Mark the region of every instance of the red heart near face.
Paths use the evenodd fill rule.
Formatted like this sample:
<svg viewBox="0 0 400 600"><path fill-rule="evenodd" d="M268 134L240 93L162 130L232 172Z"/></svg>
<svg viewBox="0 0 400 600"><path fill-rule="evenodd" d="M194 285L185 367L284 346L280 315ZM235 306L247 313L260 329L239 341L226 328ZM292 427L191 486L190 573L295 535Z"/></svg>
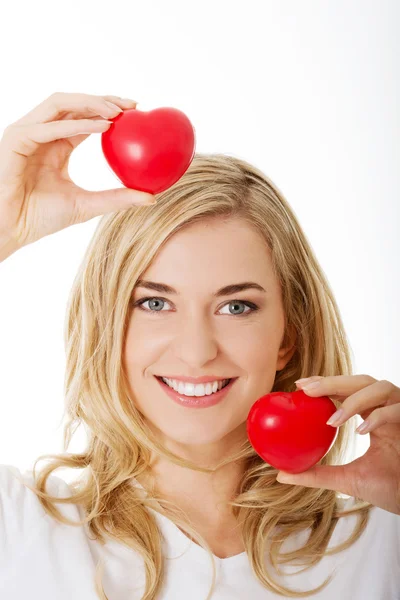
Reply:
<svg viewBox="0 0 400 600"><path fill-rule="evenodd" d="M127 109L112 119L113 123L106 132L102 133L101 140L102 149L107 162L125 187L154 194L159 193L172 186L187 170L193 158L195 150L195 131L190 121L184 113L174 108L164 107L145 112L134 109Z"/></svg>
<svg viewBox="0 0 400 600"><path fill-rule="evenodd" d="M303 390L293 392L273 392L260 397L252 406L247 418L247 432L250 443L259 456L269 464L277 469L292 473L300 473L313 466L326 455L331 448L338 434L338 429L325 423L336 410L334 403L327 396L315 397L307 396Z"/></svg>

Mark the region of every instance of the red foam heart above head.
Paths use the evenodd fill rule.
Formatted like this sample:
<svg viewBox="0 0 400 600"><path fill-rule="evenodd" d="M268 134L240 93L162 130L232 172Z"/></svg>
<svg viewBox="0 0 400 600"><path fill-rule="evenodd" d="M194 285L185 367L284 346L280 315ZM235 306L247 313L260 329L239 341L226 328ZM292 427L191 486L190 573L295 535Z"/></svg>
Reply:
<svg viewBox="0 0 400 600"><path fill-rule="evenodd" d="M273 392L260 397L252 406L247 418L247 432L249 440L255 451L269 464L277 469L292 473L300 473L313 466L326 455L331 448L338 434L338 429L325 423L336 410L334 403L327 396L317 397L307 396L303 390L291 392Z"/></svg>
<svg viewBox="0 0 400 600"><path fill-rule="evenodd" d="M146 112L135 109L127 109L112 119L113 123L106 132L102 133L101 142L103 153L110 167L125 187L154 194L162 192L173 185L186 171L192 161L195 151L195 130L187 116L177 108L163 107Z"/></svg>

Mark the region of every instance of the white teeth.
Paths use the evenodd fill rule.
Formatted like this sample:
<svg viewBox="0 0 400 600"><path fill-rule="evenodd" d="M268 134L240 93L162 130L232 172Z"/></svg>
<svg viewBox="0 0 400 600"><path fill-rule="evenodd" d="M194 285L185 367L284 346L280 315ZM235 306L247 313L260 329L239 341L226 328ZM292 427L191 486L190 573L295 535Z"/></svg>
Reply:
<svg viewBox="0 0 400 600"><path fill-rule="evenodd" d="M168 378L160 377L168 386L172 388L179 393L188 396L199 396L210 395L218 391L228 383L231 380L227 379L220 381L209 382L205 384L201 384L185 383L181 381L166 379Z"/></svg>

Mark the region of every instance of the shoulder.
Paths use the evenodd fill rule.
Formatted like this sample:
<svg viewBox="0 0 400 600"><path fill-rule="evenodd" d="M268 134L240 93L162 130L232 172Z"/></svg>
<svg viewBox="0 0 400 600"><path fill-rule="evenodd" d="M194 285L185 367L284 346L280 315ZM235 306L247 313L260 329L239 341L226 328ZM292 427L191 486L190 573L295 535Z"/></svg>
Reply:
<svg viewBox="0 0 400 600"><path fill-rule="evenodd" d="M22 471L17 467L13 465L0 464L0 492L2 499L11 498L15 500L20 500L28 498L30 493L37 497L28 487L23 484L34 486L34 482L33 471L30 470ZM61 493L69 491L69 486L64 480L59 477L54 475L50 475L47 481L46 487L46 491L57 496Z"/></svg>
<svg viewBox="0 0 400 600"><path fill-rule="evenodd" d="M55 597L61 586L68 583L57 583L57 592L53 586L56 577L64 578L63 565L71 560L79 563L79 544L83 544L83 553L86 548L86 538L82 537L80 528L70 527L61 523L45 510L38 496L26 484L36 488L33 471L22 471L17 466L1 464L0 469L0 587L8 598L37 597L34 590L41 590L41 597ZM67 498L71 496L69 485L62 479L51 473L46 482L46 493L57 498ZM79 506L72 503L60 503L54 500L55 508L64 516L75 522L80 521ZM48 595L42 589L43 584L48 585ZM52 577L48 577L50 566L52 571ZM50 587L54 593L50 594ZM20 577L25 573L26 577Z"/></svg>
<svg viewBox="0 0 400 600"><path fill-rule="evenodd" d="M44 518L48 516L37 495L24 484L35 487L33 471L22 471L16 466L2 464L0 468L0 523L4 539L16 536L20 539L32 534L35 529L39 528ZM54 475L50 475L46 484L46 492L57 497L68 497L70 493L68 484L60 478ZM64 506L58 503L58 507Z"/></svg>

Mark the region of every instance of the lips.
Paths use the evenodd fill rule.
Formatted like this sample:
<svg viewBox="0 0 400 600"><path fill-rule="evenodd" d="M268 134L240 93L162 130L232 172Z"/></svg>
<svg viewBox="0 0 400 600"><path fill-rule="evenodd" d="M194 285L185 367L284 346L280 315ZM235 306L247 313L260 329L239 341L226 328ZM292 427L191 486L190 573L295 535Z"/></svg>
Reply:
<svg viewBox="0 0 400 600"><path fill-rule="evenodd" d="M227 395L238 378L231 378L227 385L216 392L209 395L197 396L186 396L178 392L171 388L163 381L161 377L155 376L155 378L159 380L160 385L164 391L174 402L182 407L193 408L204 408L211 407L221 402Z"/></svg>
<svg viewBox="0 0 400 600"><path fill-rule="evenodd" d="M166 385L171 389L175 391L173 387L168 385L164 380L164 379L168 379L161 376L155 376L160 382ZM223 389L234 379L238 379L236 378L232 378L228 379L227 377L226 382L221 388L222 389ZM208 385L205 383L201 384L204 385ZM176 380L179 381L181 380ZM195 384L198 385L200 384ZM186 383L185 381L184 383ZM219 389L218 391L220 391Z"/></svg>
<svg viewBox="0 0 400 600"><path fill-rule="evenodd" d="M216 381L218 382L235 378L233 377L223 376L217 375L213 375L197 377L188 377L177 375L173 375L167 374L169 375L153 375L156 377L162 377L165 379L176 380L179 382L197 384L201 384L212 383Z"/></svg>

